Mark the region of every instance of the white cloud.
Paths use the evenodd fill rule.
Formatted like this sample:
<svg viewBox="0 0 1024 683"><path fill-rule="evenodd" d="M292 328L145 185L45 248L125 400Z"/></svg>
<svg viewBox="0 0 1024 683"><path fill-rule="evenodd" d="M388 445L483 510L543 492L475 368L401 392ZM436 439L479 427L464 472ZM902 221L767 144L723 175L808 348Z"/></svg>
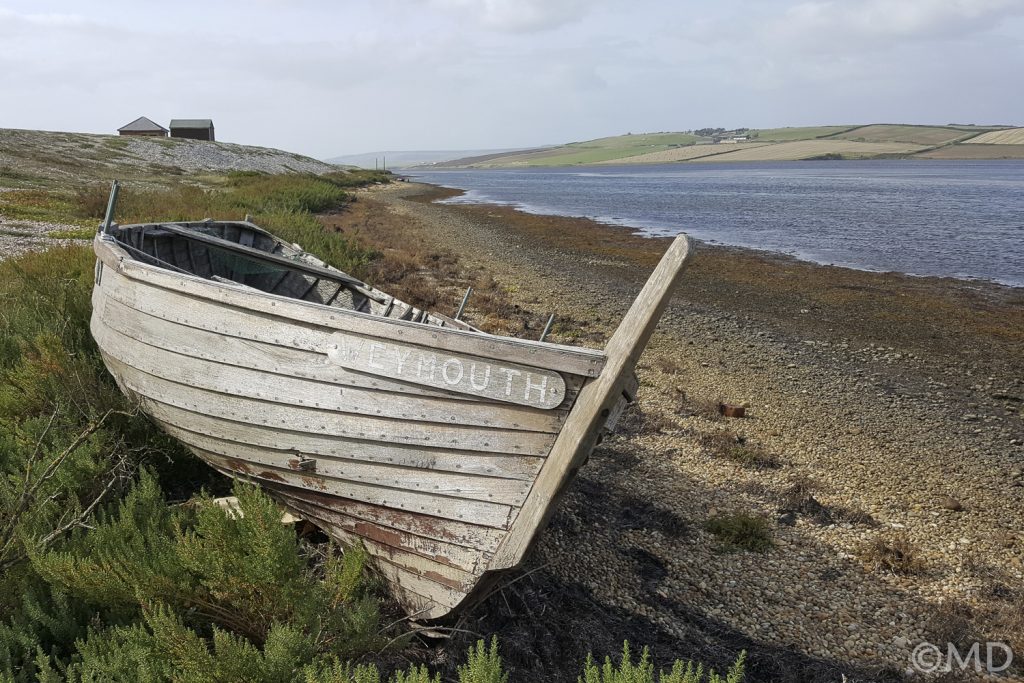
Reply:
<svg viewBox="0 0 1024 683"><path fill-rule="evenodd" d="M807 46L827 51L864 48L881 42L898 40L931 41L961 38L991 29L1008 17L1024 14L1024 2L1019 0L856 0L814 0L793 5L779 17L769 22L764 32L776 42L794 47Z"/></svg>
<svg viewBox="0 0 1024 683"><path fill-rule="evenodd" d="M554 29L578 20L584 16L596 3L591 0L431 0L433 5L470 18L487 28L501 31L520 32L528 32Z"/></svg>

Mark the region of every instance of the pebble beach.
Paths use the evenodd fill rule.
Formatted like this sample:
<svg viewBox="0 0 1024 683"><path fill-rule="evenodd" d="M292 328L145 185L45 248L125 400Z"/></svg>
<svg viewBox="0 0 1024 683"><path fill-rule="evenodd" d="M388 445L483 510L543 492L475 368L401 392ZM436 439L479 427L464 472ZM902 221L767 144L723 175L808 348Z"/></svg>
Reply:
<svg viewBox="0 0 1024 683"><path fill-rule="evenodd" d="M691 267L639 365L640 393L618 432L601 444L570 489L530 561L510 588L486 601L467 621L477 631L497 630L501 641L548 649L546 658L584 653L604 636L651 644L660 659L696 656L720 667L746 648L753 680L894 680L923 676L910 657L920 643L1002 641L1024 650L1024 419L1024 291L986 283L864 272L810 264L771 254L697 244ZM668 241L634 236L629 230L580 219L528 215L503 206L434 204L454 192L411 182L361 191L359 219L331 216L327 224L367 236L452 250L466 267L488 272L520 307L556 315L554 340L601 347L666 247ZM739 513L766 521L772 545L761 552L730 549L709 529L709 520ZM623 624L625 636L597 628L574 634L552 625L545 641L542 610L576 613L577 623ZM536 619L525 626L511 600L547 600L528 609ZM716 408L721 402L745 407L744 418L723 418ZM732 442L758 456L753 462L730 457Z"/></svg>

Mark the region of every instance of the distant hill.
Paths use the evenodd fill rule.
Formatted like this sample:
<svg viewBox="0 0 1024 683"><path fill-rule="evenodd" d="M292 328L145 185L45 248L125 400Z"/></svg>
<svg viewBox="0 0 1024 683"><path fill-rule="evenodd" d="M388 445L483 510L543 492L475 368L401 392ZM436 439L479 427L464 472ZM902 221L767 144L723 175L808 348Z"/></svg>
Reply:
<svg viewBox="0 0 1024 683"><path fill-rule="evenodd" d="M436 167L459 168L494 168L658 163L838 159L899 158L915 157L953 159L1024 158L1024 129L1009 126L871 124L765 129L707 129L695 131L629 134L536 149L473 155L436 163Z"/></svg>
<svg viewBox="0 0 1024 683"><path fill-rule="evenodd" d="M417 166L431 165L456 159L473 158L483 156L509 154L523 152L525 148L505 148L486 150L441 150L419 151L383 151L341 156L327 159L327 163L356 166L363 168L375 168L386 163L387 169L406 168Z"/></svg>
<svg viewBox="0 0 1024 683"><path fill-rule="evenodd" d="M177 175L207 172L258 171L269 173L303 172L322 173L337 170L334 166L309 157L275 149L228 143L169 138L105 135L13 129L0 129L0 175L15 172L23 176L55 179L94 178L166 178Z"/></svg>

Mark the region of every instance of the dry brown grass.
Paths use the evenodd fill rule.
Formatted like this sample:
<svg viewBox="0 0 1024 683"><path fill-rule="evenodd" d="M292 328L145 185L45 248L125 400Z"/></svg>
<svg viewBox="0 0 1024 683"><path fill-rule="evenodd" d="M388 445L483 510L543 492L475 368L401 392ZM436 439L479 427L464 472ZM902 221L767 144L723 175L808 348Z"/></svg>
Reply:
<svg viewBox="0 0 1024 683"><path fill-rule="evenodd" d="M941 144L967 136L971 132L939 126L922 126L891 124L874 124L857 128L836 135L833 139L843 139L860 142L906 143L929 146Z"/></svg>
<svg viewBox="0 0 1024 683"><path fill-rule="evenodd" d="M913 543L906 533L899 533L887 538L880 536L874 540L863 545L860 549L858 554L861 561L869 571L881 571L904 575L922 574L926 568L926 562L921 552Z"/></svg>
<svg viewBox="0 0 1024 683"><path fill-rule="evenodd" d="M1024 128L1015 128L1007 130L992 131L970 139L964 144L1024 144Z"/></svg>
<svg viewBox="0 0 1024 683"><path fill-rule="evenodd" d="M893 142L858 142L847 140L830 139L787 142L753 148L741 149L737 151L708 157L701 161L774 161L807 159L827 155L840 155L845 158L858 158L894 154L912 153L924 149L921 145Z"/></svg>
<svg viewBox="0 0 1024 683"><path fill-rule="evenodd" d="M749 469L759 470L780 468L782 464L781 460L758 445L749 443L743 436L723 431L700 433L697 440L704 453L712 457L728 460Z"/></svg>
<svg viewBox="0 0 1024 683"><path fill-rule="evenodd" d="M508 291L490 275L466 265L455 251L426 240L423 227L414 221L382 211L370 198L362 197L346 206L344 210L322 217L327 229L343 233L365 249L379 253L379 257L368 265L366 279L395 297L415 306L447 315L455 315L468 286L474 288L463 316L466 321L490 333L537 338L546 320L544 313L525 310L516 303ZM556 336L560 329L576 329L581 326L577 321L562 319L552 332Z"/></svg>

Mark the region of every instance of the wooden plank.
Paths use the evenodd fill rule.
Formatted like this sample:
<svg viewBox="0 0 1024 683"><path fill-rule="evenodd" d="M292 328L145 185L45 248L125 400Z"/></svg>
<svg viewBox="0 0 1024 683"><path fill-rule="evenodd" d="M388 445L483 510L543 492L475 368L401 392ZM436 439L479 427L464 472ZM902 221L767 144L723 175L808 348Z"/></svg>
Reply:
<svg viewBox="0 0 1024 683"><path fill-rule="evenodd" d="M388 393L333 383L268 373L243 367L225 365L168 351L142 343L104 326L97 326L94 335L98 345L113 357L125 364L151 375L201 389L289 405L303 406L347 413L444 424L480 426L549 433L556 433L561 427L564 415L532 412L507 405L493 405L398 393Z"/></svg>
<svg viewBox="0 0 1024 683"><path fill-rule="evenodd" d="M421 608L430 608L420 614L419 618L437 618L451 612L465 599L467 592L454 589L429 578L382 560L378 559L374 564L375 569L380 572L383 577L391 583L430 601L430 605L424 604Z"/></svg>
<svg viewBox="0 0 1024 683"><path fill-rule="evenodd" d="M228 306L245 311L251 318L266 320L264 314L288 320L292 325L319 326L394 341L415 344L434 349L461 353L548 369L554 371L593 377L600 373L605 361L604 352L549 343L494 336L476 332L422 325L294 300L271 294L253 292L187 275L174 273L134 261L126 251L101 236L94 241L94 249L105 264L122 276L119 280L104 280L103 288L111 292L128 287L124 280L133 281L144 289L147 297L155 296L154 287L180 295L186 295L190 303L212 302L218 310ZM187 305L180 300L174 305L183 310Z"/></svg>
<svg viewBox="0 0 1024 683"><path fill-rule="evenodd" d="M290 259L224 239L169 223L160 223L159 229L175 234L183 238L205 244L212 247L244 255L255 260L282 266L294 271L299 271L317 277L360 287L366 287L365 283L350 276L339 270L329 270L323 267L315 266L300 260Z"/></svg>
<svg viewBox="0 0 1024 683"><path fill-rule="evenodd" d="M298 501L307 506L314 506L319 509L322 516L326 510L353 521L342 526L367 536L369 528L381 529L384 533L395 532L404 533L424 539L460 547L472 552L479 552L489 556L497 547L505 531L476 524L451 520L441 520L432 516L366 504L358 501L330 496L315 491L290 488L271 482L268 486L274 494L287 504Z"/></svg>
<svg viewBox="0 0 1024 683"><path fill-rule="evenodd" d="M343 534L348 538L360 538L371 539L381 544L415 554L439 564L453 566L472 574L479 574L480 568L484 566L489 555L483 551L443 542L365 521L328 508L318 506L294 497L284 497L283 503L305 518L313 520L331 536Z"/></svg>
<svg viewBox="0 0 1024 683"><path fill-rule="evenodd" d="M321 353L336 360L339 366L388 377L387 373L369 366L390 363L395 376L390 378L518 405L532 401L533 406L546 410L565 404L574 397L583 378L571 377L567 384L561 376L546 369L532 367L513 362L463 354L448 356L423 346L398 343L329 330L322 327L255 315L236 308L228 308L157 288L139 288L122 276L112 272L111 282L105 278L103 289L110 298L133 310L187 327L204 330L218 334ZM378 344L393 353L380 357L368 355L369 345ZM367 348L360 359L351 360L346 352L361 345ZM546 405L533 405L542 397ZM396 371L401 363L403 372ZM188 338L186 332L178 338Z"/></svg>
<svg viewBox="0 0 1024 683"><path fill-rule="evenodd" d="M539 456L548 454L555 435L550 434L458 425L443 425L410 420L400 420L326 411L321 409L287 405L219 393L172 382L143 372L126 365L101 350L106 366L124 386L139 395L188 410L238 422L301 432L315 433L388 443L401 443L449 449Z"/></svg>
<svg viewBox="0 0 1024 683"><path fill-rule="evenodd" d="M223 364L240 366L271 373L344 384L348 386L409 394L440 397L460 401L480 401L484 399L397 381L352 371L327 361L326 354L247 339L243 340L193 327L187 327L128 307L112 298L103 296L103 309L99 317L110 328L124 335L162 349ZM582 382L579 377L571 377L567 389L567 400L575 397Z"/></svg>
<svg viewBox="0 0 1024 683"><path fill-rule="evenodd" d="M480 576L445 563L432 560L377 541L373 539L347 533L345 530L331 527L327 532L344 546L363 546L374 559L385 561L404 570L463 593L469 593L479 581Z"/></svg>
<svg viewBox="0 0 1024 683"><path fill-rule="evenodd" d="M365 441L272 428L227 420L189 411L167 404L150 401L146 406L147 411L157 422L171 424L197 434L254 447L294 449L309 455L421 468L447 472L485 475L496 478L533 481L543 462L541 457L501 455L420 447L401 444Z"/></svg>
<svg viewBox="0 0 1024 683"><path fill-rule="evenodd" d="M271 449L246 445L197 434L164 422L158 422L165 431L189 447L218 455L239 459L256 466L266 466L286 469L291 468L290 461L299 458L310 458L315 464L313 469L307 470L310 475L319 478L406 490L434 495L519 506L524 500L532 482L498 479L481 476L455 474L411 467L337 459L305 453L296 449Z"/></svg>
<svg viewBox="0 0 1024 683"><path fill-rule="evenodd" d="M565 396L565 382L559 374L545 369L527 367L519 364L448 352L439 353L431 349L405 343L373 339L343 332L335 332L331 337L332 343L327 355L331 362L361 372L451 391L549 410L561 405Z"/></svg>
<svg viewBox="0 0 1024 683"><path fill-rule="evenodd" d="M592 450L599 436L601 427L629 382L632 372L673 292L690 252L686 237L681 235L674 240L606 346L607 364L599 377L584 387L559 436L527 500L491 562L490 569L512 568L521 562L538 530L545 524L553 510L556 497L570 477Z"/></svg>
<svg viewBox="0 0 1024 683"><path fill-rule="evenodd" d="M294 471L290 469L250 463L238 458L227 457L190 446L191 450L205 461L221 469L244 474L262 483L276 482L285 485L378 506L423 514L446 520L472 521L481 525L503 530L507 523L510 511L509 506L485 502L431 495L415 492L347 482L338 482L309 473Z"/></svg>

